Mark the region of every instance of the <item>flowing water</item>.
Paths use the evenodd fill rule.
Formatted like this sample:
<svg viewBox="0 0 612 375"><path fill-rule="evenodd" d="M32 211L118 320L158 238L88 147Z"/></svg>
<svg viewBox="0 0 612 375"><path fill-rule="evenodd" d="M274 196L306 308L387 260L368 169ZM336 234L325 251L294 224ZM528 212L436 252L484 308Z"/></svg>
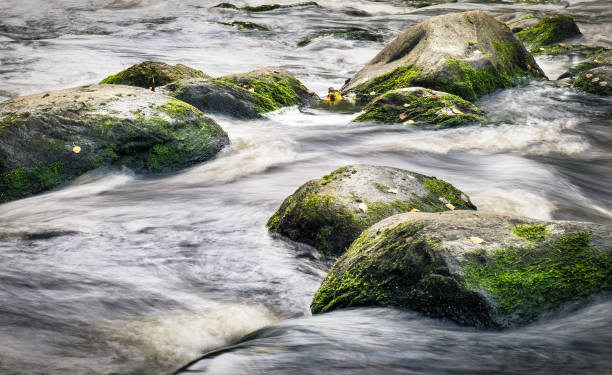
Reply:
<svg viewBox="0 0 612 375"><path fill-rule="evenodd" d="M397 167L443 178L470 194L479 209L546 219L566 219L612 223L612 101L540 81L486 95L477 104L490 114L487 125L434 131L396 126L350 124L353 115L325 111L288 108L251 122L214 116L230 135L232 146L214 160L174 174L144 177L125 169L96 170L51 193L0 205L0 374L165 374L213 350L189 369L201 374L282 374L553 373L612 374L612 303L609 296L599 296L523 327L501 332L482 332L403 311L377 308L352 309L311 317L308 303L331 265L311 248L269 236L264 224L283 200L303 183L348 163L369 163ZM568 12L575 16L587 42L612 47L612 5L609 1L575 2L531 6L500 3L453 3L405 13L401 1L321 0L323 8L303 7L248 14L210 8L217 1L95 0L3 0L0 4L0 99L94 82L139 61L155 60L188 65L214 75L243 72L266 66L278 66L291 72L322 96L330 85L337 88L401 31L433 15L479 8L497 15L525 8L541 13ZM353 41L335 37L318 38L306 47L296 48L297 41L326 29L360 27L382 34L384 42ZM538 63L552 79L564 71L575 59L538 57ZM216 22L231 20L250 20L270 27L270 32L239 30Z"/></svg>

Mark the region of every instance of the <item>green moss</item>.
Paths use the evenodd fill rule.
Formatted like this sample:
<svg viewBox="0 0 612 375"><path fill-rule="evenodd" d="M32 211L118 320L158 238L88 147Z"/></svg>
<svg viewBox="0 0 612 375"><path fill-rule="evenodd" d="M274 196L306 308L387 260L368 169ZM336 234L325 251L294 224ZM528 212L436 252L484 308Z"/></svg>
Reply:
<svg viewBox="0 0 612 375"><path fill-rule="evenodd" d="M591 245L591 234L582 230L565 234L552 243L533 247L517 247L503 248L493 251L489 260L483 263L481 257L475 257L467 263L465 270L467 283L470 288L485 288L499 304L499 314L506 317L509 322L516 319L524 320L533 318L543 310L556 307L565 302L575 300L610 288L612 284L612 248L602 251Z"/></svg>
<svg viewBox="0 0 612 375"><path fill-rule="evenodd" d="M547 225L543 224L535 224L533 225L526 224L522 225L518 225L512 228L511 231L514 235L527 241L535 243L544 241L550 233L547 229Z"/></svg>
<svg viewBox="0 0 612 375"><path fill-rule="evenodd" d="M440 243L439 239L424 234L422 225L414 223L404 223L383 231L377 235L363 234L354 242L344 256L339 259L315 295L310 308L314 314L347 307L364 306L390 306L405 307L421 311L429 315L450 317L462 323L481 325L488 325L488 318L483 303L475 293L469 290L457 279L444 270L444 261L437 253Z"/></svg>
<svg viewBox="0 0 612 375"><path fill-rule="evenodd" d="M319 7L318 3L310 1L312 2L303 2L289 5L271 4L256 6L250 6L238 7L230 3L221 3L213 7L218 8L233 9L248 12L264 12L279 9L290 8L294 7L307 6L314 6Z"/></svg>
<svg viewBox="0 0 612 375"><path fill-rule="evenodd" d="M334 180L342 180L342 177L350 177L350 174L347 174L348 170L345 166L334 171L327 175L324 175L321 179L321 185L326 185L330 182Z"/></svg>
<svg viewBox="0 0 612 375"><path fill-rule="evenodd" d="M559 42L564 40L581 34L572 17L568 15L555 15L555 16L543 18L535 25L517 33L516 36L531 47L534 48Z"/></svg>
<svg viewBox="0 0 612 375"><path fill-rule="evenodd" d="M63 184L66 180L66 175L70 173L68 166L63 161L57 161L50 163L35 162L30 168L21 167L13 169L1 175L0 180L0 201L7 201L22 198Z"/></svg>
<svg viewBox="0 0 612 375"><path fill-rule="evenodd" d="M192 113L198 109L182 101L178 100L170 100L157 108L170 117L176 119L180 119L185 117L188 113Z"/></svg>
<svg viewBox="0 0 612 375"><path fill-rule="evenodd" d="M443 198L452 204L457 209L475 209L475 206L471 202L468 196L449 183L443 180L435 178L424 178L423 180L426 189L431 197L436 199L438 202L440 197ZM462 194L465 198L465 200L462 199Z"/></svg>
<svg viewBox="0 0 612 375"><path fill-rule="evenodd" d="M413 82L419 75L422 70L423 69L412 66L401 66L393 71L376 77L350 90L357 95L357 100L362 103L366 103L373 99L372 93L379 95L391 90L413 86Z"/></svg>
<svg viewBox="0 0 612 375"><path fill-rule="evenodd" d="M429 92L411 91L393 91L385 94L366 106L365 113L352 120L356 122L373 122L398 123L410 120L417 124L431 124L437 127L450 127L472 122L482 122L484 118L484 112L469 102L457 96L450 94L440 95ZM404 108L404 103L410 106Z"/></svg>
<svg viewBox="0 0 612 375"><path fill-rule="evenodd" d="M153 86L162 86L180 79L191 78L205 78L205 73L182 65L172 66L167 64L156 62L143 62L132 66L127 69L103 79L100 84L122 84L147 88Z"/></svg>
<svg viewBox="0 0 612 375"><path fill-rule="evenodd" d="M589 46L581 44L576 45L556 44L554 45L546 46L546 48L537 48L532 51L532 55L547 55L551 56L570 55L581 55L587 57L592 57L601 55L606 53L611 50L607 49L609 48L598 46Z"/></svg>
<svg viewBox="0 0 612 375"><path fill-rule="evenodd" d="M18 127L26 125L27 120L30 116L30 112L22 112L20 113L6 113L0 120L0 136L4 132Z"/></svg>
<svg viewBox="0 0 612 375"><path fill-rule="evenodd" d="M601 79L597 80L598 77L595 70L585 72L588 73L593 73L593 77L587 78L585 73L581 75L576 79L572 82L572 86L576 88L590 93L607 96L612 96L612 82L608 82L606 86L600 86ZM597 81L593 82L594 78Z"/></svg>

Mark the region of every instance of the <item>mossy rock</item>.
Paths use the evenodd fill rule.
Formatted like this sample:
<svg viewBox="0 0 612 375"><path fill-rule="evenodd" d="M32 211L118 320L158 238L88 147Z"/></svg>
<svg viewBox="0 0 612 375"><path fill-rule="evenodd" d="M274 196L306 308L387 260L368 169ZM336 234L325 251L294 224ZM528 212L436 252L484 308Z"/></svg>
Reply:
<svg viewBox="0 0 612 375"><path fill-rule="evenodd" d="M178 64L174 66L161 62L146 61L132 66L118 73L105 78L99 83L104 84L117 84L134 86L146 88L153 87L162 86L175 81L196 78L207 78L208 76L199 70L191 68L181 64Z"/></svg>
<svg viewBox="0 0 612 375"><path fill-rule="evenodd" d="M545 46L564 41L568 39L582 35L572 16L568 15L555 15L555 16L540 18L537 23L523 28L515 34L516 36L533 50Z"/></svg>
<svg viewBox="0 0 612 375"><path fill-rule="evenodd" d="M367 165L349 165L334 171L320 179L310 181L303 185L292 195L285 199L276 213L269 219L267 226L272 233L279 234L292 240L313 246L329 257L340 256L363 230L375 223L394 214L416 210L431 212L443 211L451 209L476 209L467 195L445 181L396 168Z"/></svg>
<svg viewBox="0 0 612 375"><path fill-rule="evenodd" d="M320 313L348 307L367 306L392 306L416 310L431 316L451 319L461 324L483 327L502 328L529 322L544 312L553 310L565 303L573 303L593 294L612 289L612 228L596 224L569 222L547 222L475 211L455 211L440 213L404 213L385 219L366 230L336 262L314 297L311 307L313 313Z"/></svg>
<svg viewBox="0 0 612 375"><path fill-rule="evenodd" d="M606 96L612 96L612 66L608 65L595 68L588 70L580 75L572 82L572 86L580 90L595 94Z"/></svg>
<svg viewBox="0 0 612 375"><path fill-rule="evenodd" d="M262 68L248 73L224 76L219 78L201 79L176 82L161 89L161 91L193 105L203 111L218 113L241 118L260 118L262 114L289 106L308 106L320 100L316 94L309 90L298 80L285 70L273 68Z"/></svg>
<svg viewBox="0 0 612 375"><path fill-rule="evenodd" d="M220 126L191 105L159 93L136 87L119 85L91 85L71 89L49 92L14 99L0 103L0 202L18 199L62 185L89 170L106 165L125 165L139 172L164 172L173 171L214 157L229 141L227 135Z"/></svg>
<svg viewBox="0 0 612 375"><path fill-rule="evenodd" d="M343 95L354 93L358 102L365 104L377 96L391 90L408 87L417 86L433 89L457 95L469 101L474 101L480 97L497 89L514 85L523 77L545 77L533 58L523 45L505 25L481 11L471 11L433 17L408 29L385 47L368 64L349 80L342 90Z"/></svg>
<svg viewBox="0 0 612 375"><path fill-rule="evenodd" d="M322 31L310 36L307 38L300 40L297 44L298 47L303 47L308 45L314 41L315 39L327 37L336 37L350 40L373 41L380 42L384 39L382 35L362 28L353 27L351 28L337 29Z"/></svg>
<svg viewBox="0 0 612 375"><path fill-rule="evenodd" d="M297 7L303 7L310 6L319 7L319 4L313 1L308 2L300 2L298 3L285 5L281 4L268 4L256 6L249 6L239 7L230 3L225 2L217 5L212 8L217 8L232 9L247 12L265 12L279 9L283 9Z"/></svg>
<svg viewBox="0 0 612 375"><path fill-rule="evenodd" d="M389 91L375 99L365 107L364 113L352 121L362 122L403 123L407 125L430 125L436 128L452 127L470 123L476 123L484 121L485 113L473 104L455 95L418 87L413 87Z"/></svg>

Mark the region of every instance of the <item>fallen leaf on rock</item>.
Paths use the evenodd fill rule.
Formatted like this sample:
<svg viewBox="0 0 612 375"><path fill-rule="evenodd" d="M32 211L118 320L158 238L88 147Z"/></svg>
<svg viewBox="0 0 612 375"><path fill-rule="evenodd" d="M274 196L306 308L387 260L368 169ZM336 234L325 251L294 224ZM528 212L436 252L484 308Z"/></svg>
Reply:
<svg viewBox="0 0 612 375"><path fill-rule="evenodd" d="M545 48L540 47L539 50L541 51L545 51Z"/></svg>
<svg viewBox="0 0 612 375"><path fill-rule="evenodd" d="M451 210L455 210L455 206L449 203L448 202L445 206L449 209Z"/></svg>
<svg viewBox="0 0 612 375"><path fill-rule="evenodd" d="M406 119L407 115L408 114L402 113L399 115L400 120L402 120Z"/></svg>
<svg viewBox="0 0 612 375"><path fill-rule="evenodd" d="M396 194L398 194L399 190L395 188L390 188L386 191L389 193Z"/></svg>
<svg viewBox="0 0 612 375"><path fill-rule="evenodd" d="M588 73L584 76L587 78L591 78L593 75L594 74Z"/></svg>
<svg viewBox="0 0 612 375"><path fill-rule="evenodd" d="M599 81L599 77L596 77L592 79L592 82L595 83Z"/></svg>
<svg viewBox="0 0 612 375"><path fill-rule="evenodd" d="M559 43L558 45L561 47L567 46L563 43Z"/></svg>
<svg viewBox="0 0 612 375"><path fill-rule="evenodd" d="M460 197L464 202L468 202L468 200L466 196L462 193Z"/></svg>
<svg viewBox="0 0 612 375"><path fill-rule="evenodd" d="M603 81L598 84L602 87L606 87L608 84L608 82L607 81Z"/></svg>
<svg viewBox="0 0 612 375"><path fill-rule="evenodd" d="M256 92L255 91L255 89L253 88L249 88L248 91L252 93Z"/></svg>
<svg viewBox="0 0 612 375"><path fill-rule="evenodd" d="M409 211L411 212L420 212L420 210L415 208L414 208Z"/></svg>
<svg viewBox="0 0 612 375"><path fill-rule="evenodd" d="M412 241L413 239L414 238L410 236L405 238L405 242L408 243Z"/></svg>
<svg viewBox="0 0 612 375"><path fill-rule="evenodd" d="M77 154L81 152L81 148L78 146L74 146L72 150L73 152Z"/></svg>
<svg viewBox="0 0 612 375"><path fill-rule="evenodd" d="M376 94L375 90L374 92L373 90L371 93L370 91L370 96L375 96Z"/></svg>
<svg viewBox="0 0 612 375"><path fill-rule="evenodd" d="M532 70L532 67L529 63L527 66L527 70L530 70L528 71Z"/></svg>
<svg viewBox="0 0 612 375"><path fill-rule="evenodd" d="M603 63L603 61L598 59L595 59L594 62L599 64Z"/></svg>
<svg viewBox="0 0 612 375"><path fill-rule="evenodd" d="M368 209L366 204L362 202L363 203L360 203L358 207L360 211L363 211L361 212L366 213Z"/></svg>
<svg viewBox="0 0 612 375"><path fill-rule="evenodd" d="M482 238L476 237L470 237L469 240L474 244L480 244L484 242L485 242Z"/></svg>
<svg viewBox="0 0 612 375"><path fill-rule="evenodd" d="M404 102L403 107L406 108L410 107L410 104L406 103L405 104Z"/></svg>
<svg viewBox="0 0 612 375"><path fill-rule="evenodd" d="M413 120L408 120L403 123L405 125L411 125L415 123L415 121Z"/></svg>

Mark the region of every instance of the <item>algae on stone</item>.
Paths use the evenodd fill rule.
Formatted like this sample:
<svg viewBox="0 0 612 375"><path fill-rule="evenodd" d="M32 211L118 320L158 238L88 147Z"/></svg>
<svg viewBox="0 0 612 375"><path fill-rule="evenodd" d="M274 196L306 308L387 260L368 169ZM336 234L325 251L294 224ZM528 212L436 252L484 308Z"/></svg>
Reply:
<svg viewBox="0 0 612 375"><path fill-rule="evenodd" d="M364 165L354 165L338 169L318 180L311 181L303 185L293 194L284 200L277 212L269 220L267 226L272 233L283 235L292 240L313 246L329 257L339 256L359 234L362 230L383 219L398 213L414 210L433 212L448 210L447 204L451 204L457 209L476 209L467 196L450 184L442 180L395 168Z"/></svg>
<svg viewBox="0 0 612 375"><path fill-rule="evenodd" d="M564 40L581 35L581 32L570 15L556 15L549 17L542 18L534 25L524 29L516 33L517 37L526 44L530 46L531 50L544 46L564 41Z"/></svg>
<svg viewBox="0 0 612 375"><path fill-rule="evenodd" d="M416 124L429 124L435 127L451 127L469 123L476 123L484 121L484 112L471 103L455 95L417 87L403 89L391 90L375 99L365 107L364 112L352 121L359 122L374 122Z"/></svg>

